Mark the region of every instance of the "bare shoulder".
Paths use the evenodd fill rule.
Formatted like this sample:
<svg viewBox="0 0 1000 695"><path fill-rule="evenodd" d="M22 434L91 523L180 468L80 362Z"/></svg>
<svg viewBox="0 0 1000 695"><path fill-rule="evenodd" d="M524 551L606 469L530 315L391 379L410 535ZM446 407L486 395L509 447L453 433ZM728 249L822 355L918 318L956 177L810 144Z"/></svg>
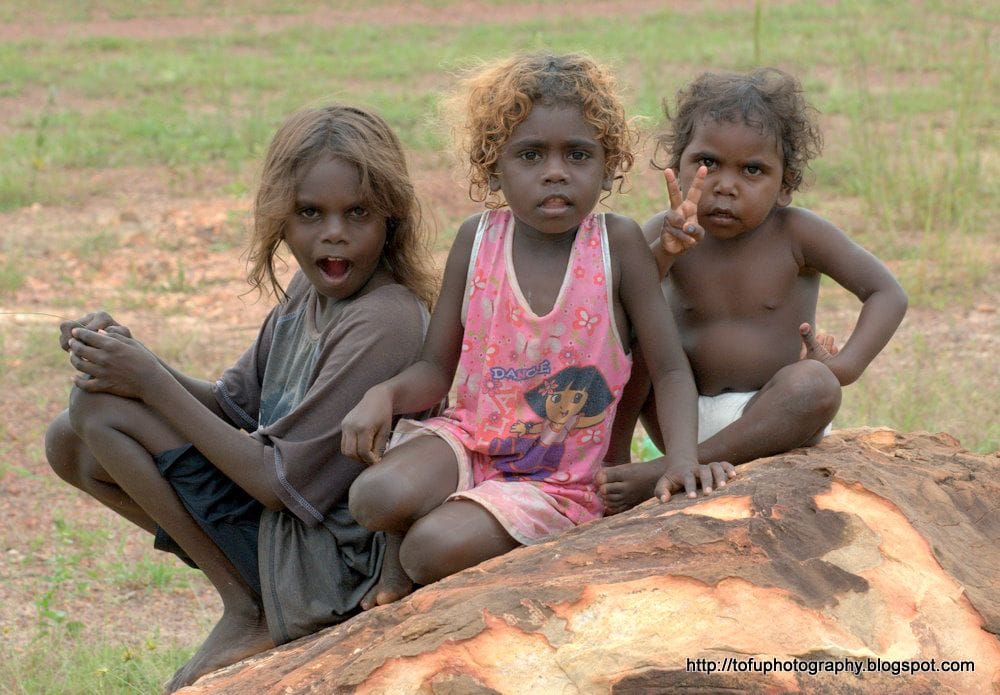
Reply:
<svg viewBox="0 0 1000 695"><path fill-rule="evenodd" d="M774 213L777 228L797 239L806 239L812 235L833 233L844 234L836 225L812 211L805 208L789 206L776 209Z"/></svg>
<svg viewBox="0 0 1000 695"><path fill-rule="evenodd" d="M467 267L475 241L475 236L482 218L486 214L481 212L471 215L461 223L451 246L445 268L445 278L457 269L464 273Z"/></svg>
<svg viewBox="0 0 1000 695"><path fill-rule="evenodd" d="M644 238L641 229L636 221L629 217L615 213L605 213L605 224L608 234L609 244L613 252L626 250L637 245L645 248Z"/></svg>
<svg viewBox="0 0 1000 695"><path fill-rule="evenodd" d="M484 213L477 213L465 219L460 225L448 255L444 271L441 288L436 306L435 313L460 305L469 268L472 251L475 241L476 233Z"/></svg>
<svg viewBox="0 0 1000 695"><path fill-rule="evenodd" d="M474 242L476 233L483 218L486 214L485 212L480 212L469 216L460 224L453 243L452 250L454 250L456 246L461 247L466 246L471 248Z"/></svg>

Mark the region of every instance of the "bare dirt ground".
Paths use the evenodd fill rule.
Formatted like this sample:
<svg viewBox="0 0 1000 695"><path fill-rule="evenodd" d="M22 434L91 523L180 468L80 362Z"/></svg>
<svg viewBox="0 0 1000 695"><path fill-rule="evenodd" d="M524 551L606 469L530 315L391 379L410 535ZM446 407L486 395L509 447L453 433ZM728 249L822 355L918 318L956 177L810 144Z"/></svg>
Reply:
<svg viewBox="0 0 1000 695"><path fill-rule="evenodd" d="M222 196L205 197L177 182L169 170L144 169L79 173L96 178L98 195L60 207L33 206L0 214L1 234L30 236L31 243L0 247L0 263L16 257L25 279L13 294L0 295L0 368L0 554L0 643L14 650L25 647L40 630L78 622L85 634L139 644L148 639L194 647L219 615L220 606L210 586L196 572L184 572L161 590L151 589L147 579L129 569L144 566L152 553L148 538L55 477L45 462L42 441L46 425L64 405L72 371L56 344L58 319L43 314L74 318L87 311L108 306L133 328L135 335L178 365L196 365L208 379L227 366L251 340L270 304L246 293L241 254L248 199ZM902 344L924 340L940 358L958 365L995 360L1000 337L1000 287L987 286L973 303L944 309L912 308L894 341ZM31 36L40 31L82 35L155 36L212 32L213 20L101 20L63 25L23 22L0 25L0 40ZM476 208L464 196L465 191L439 163L423 168L417 163L418 187L438 219L457 219ZM856 318L856 307L836 299L825 306L824 326L843 335ZM324 10L312 15L254 20L273 23L358 21L361 10ZM618 1L574 5L573 13L617 12ZM471 21L459 11L422 8L458 22ZM202 183L222 183L227 174L202 174ZM467 12L512 13L513 8L471 8ZM891 369L915 373L921 365L893 363ZM627 5L659 6L659 1L627 0ZM996 374L980 386L998 390ZM890 369L889 363L875 362L872 371ZM650 180L648 171L633 178ZM754 4L749 0L717 4ZM384 21L395 21L388 10Z"/></svg>

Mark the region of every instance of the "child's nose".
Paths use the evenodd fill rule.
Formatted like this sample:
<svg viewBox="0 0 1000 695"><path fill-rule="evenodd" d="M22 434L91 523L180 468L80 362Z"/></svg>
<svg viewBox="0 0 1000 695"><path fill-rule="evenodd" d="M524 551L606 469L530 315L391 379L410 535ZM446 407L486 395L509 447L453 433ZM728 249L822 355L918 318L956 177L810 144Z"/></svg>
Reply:
<svg viewBox="0 0 1000 695"><path fill-rule="evenodd" d="M342 241L346 238L345 235L346 226L344 220L337 215L330 215L325 219L321 228L321 237L324 242L337 243Z"/></svg>
<svg viewBox="0 0 1000 695"><path fill-rule="evenodd" d="M546 182L558 182L565 181L567 177L567 173L565 165L559 158L553 157L548 160L545 167L544 176Z"/></svg>
<svg viewBox="0 0 1000 695"><path fill-rule="evenodd" d="M716 194L723 195L734 195L737 189L736 185L737 181L735 176L724 172L721 172L714 177L713 190Z"/></svg>

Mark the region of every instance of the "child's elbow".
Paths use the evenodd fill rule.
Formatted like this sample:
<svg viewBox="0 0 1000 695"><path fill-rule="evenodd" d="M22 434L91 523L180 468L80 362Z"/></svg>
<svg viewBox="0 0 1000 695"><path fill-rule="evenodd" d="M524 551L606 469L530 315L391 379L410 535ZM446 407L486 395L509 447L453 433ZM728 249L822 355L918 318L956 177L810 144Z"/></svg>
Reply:
<svg viewBox="0 0 1000 695"><path fill-rule="evenodd" d="M908 296L906 292L900 284L896 283L894 290L894 300L900 320L901 321L908 308Z"/></svg>

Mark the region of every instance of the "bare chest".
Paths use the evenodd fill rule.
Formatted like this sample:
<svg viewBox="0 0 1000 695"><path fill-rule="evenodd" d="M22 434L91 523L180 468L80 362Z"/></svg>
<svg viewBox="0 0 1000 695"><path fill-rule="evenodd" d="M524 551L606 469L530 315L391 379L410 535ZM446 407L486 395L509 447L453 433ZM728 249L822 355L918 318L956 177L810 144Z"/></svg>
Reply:
<svg viewBox="0 0 1000 695"><path fill-rule="evenodd" d="M672 269L666 287L668 296L678 320L697 323L715 320L738 320L780 315L790 312L798 314L818 287L818 275L808 270L803 270L790 249L779 243L754 248L750 245L729 253L698 249L682 256Z"/></svg>

